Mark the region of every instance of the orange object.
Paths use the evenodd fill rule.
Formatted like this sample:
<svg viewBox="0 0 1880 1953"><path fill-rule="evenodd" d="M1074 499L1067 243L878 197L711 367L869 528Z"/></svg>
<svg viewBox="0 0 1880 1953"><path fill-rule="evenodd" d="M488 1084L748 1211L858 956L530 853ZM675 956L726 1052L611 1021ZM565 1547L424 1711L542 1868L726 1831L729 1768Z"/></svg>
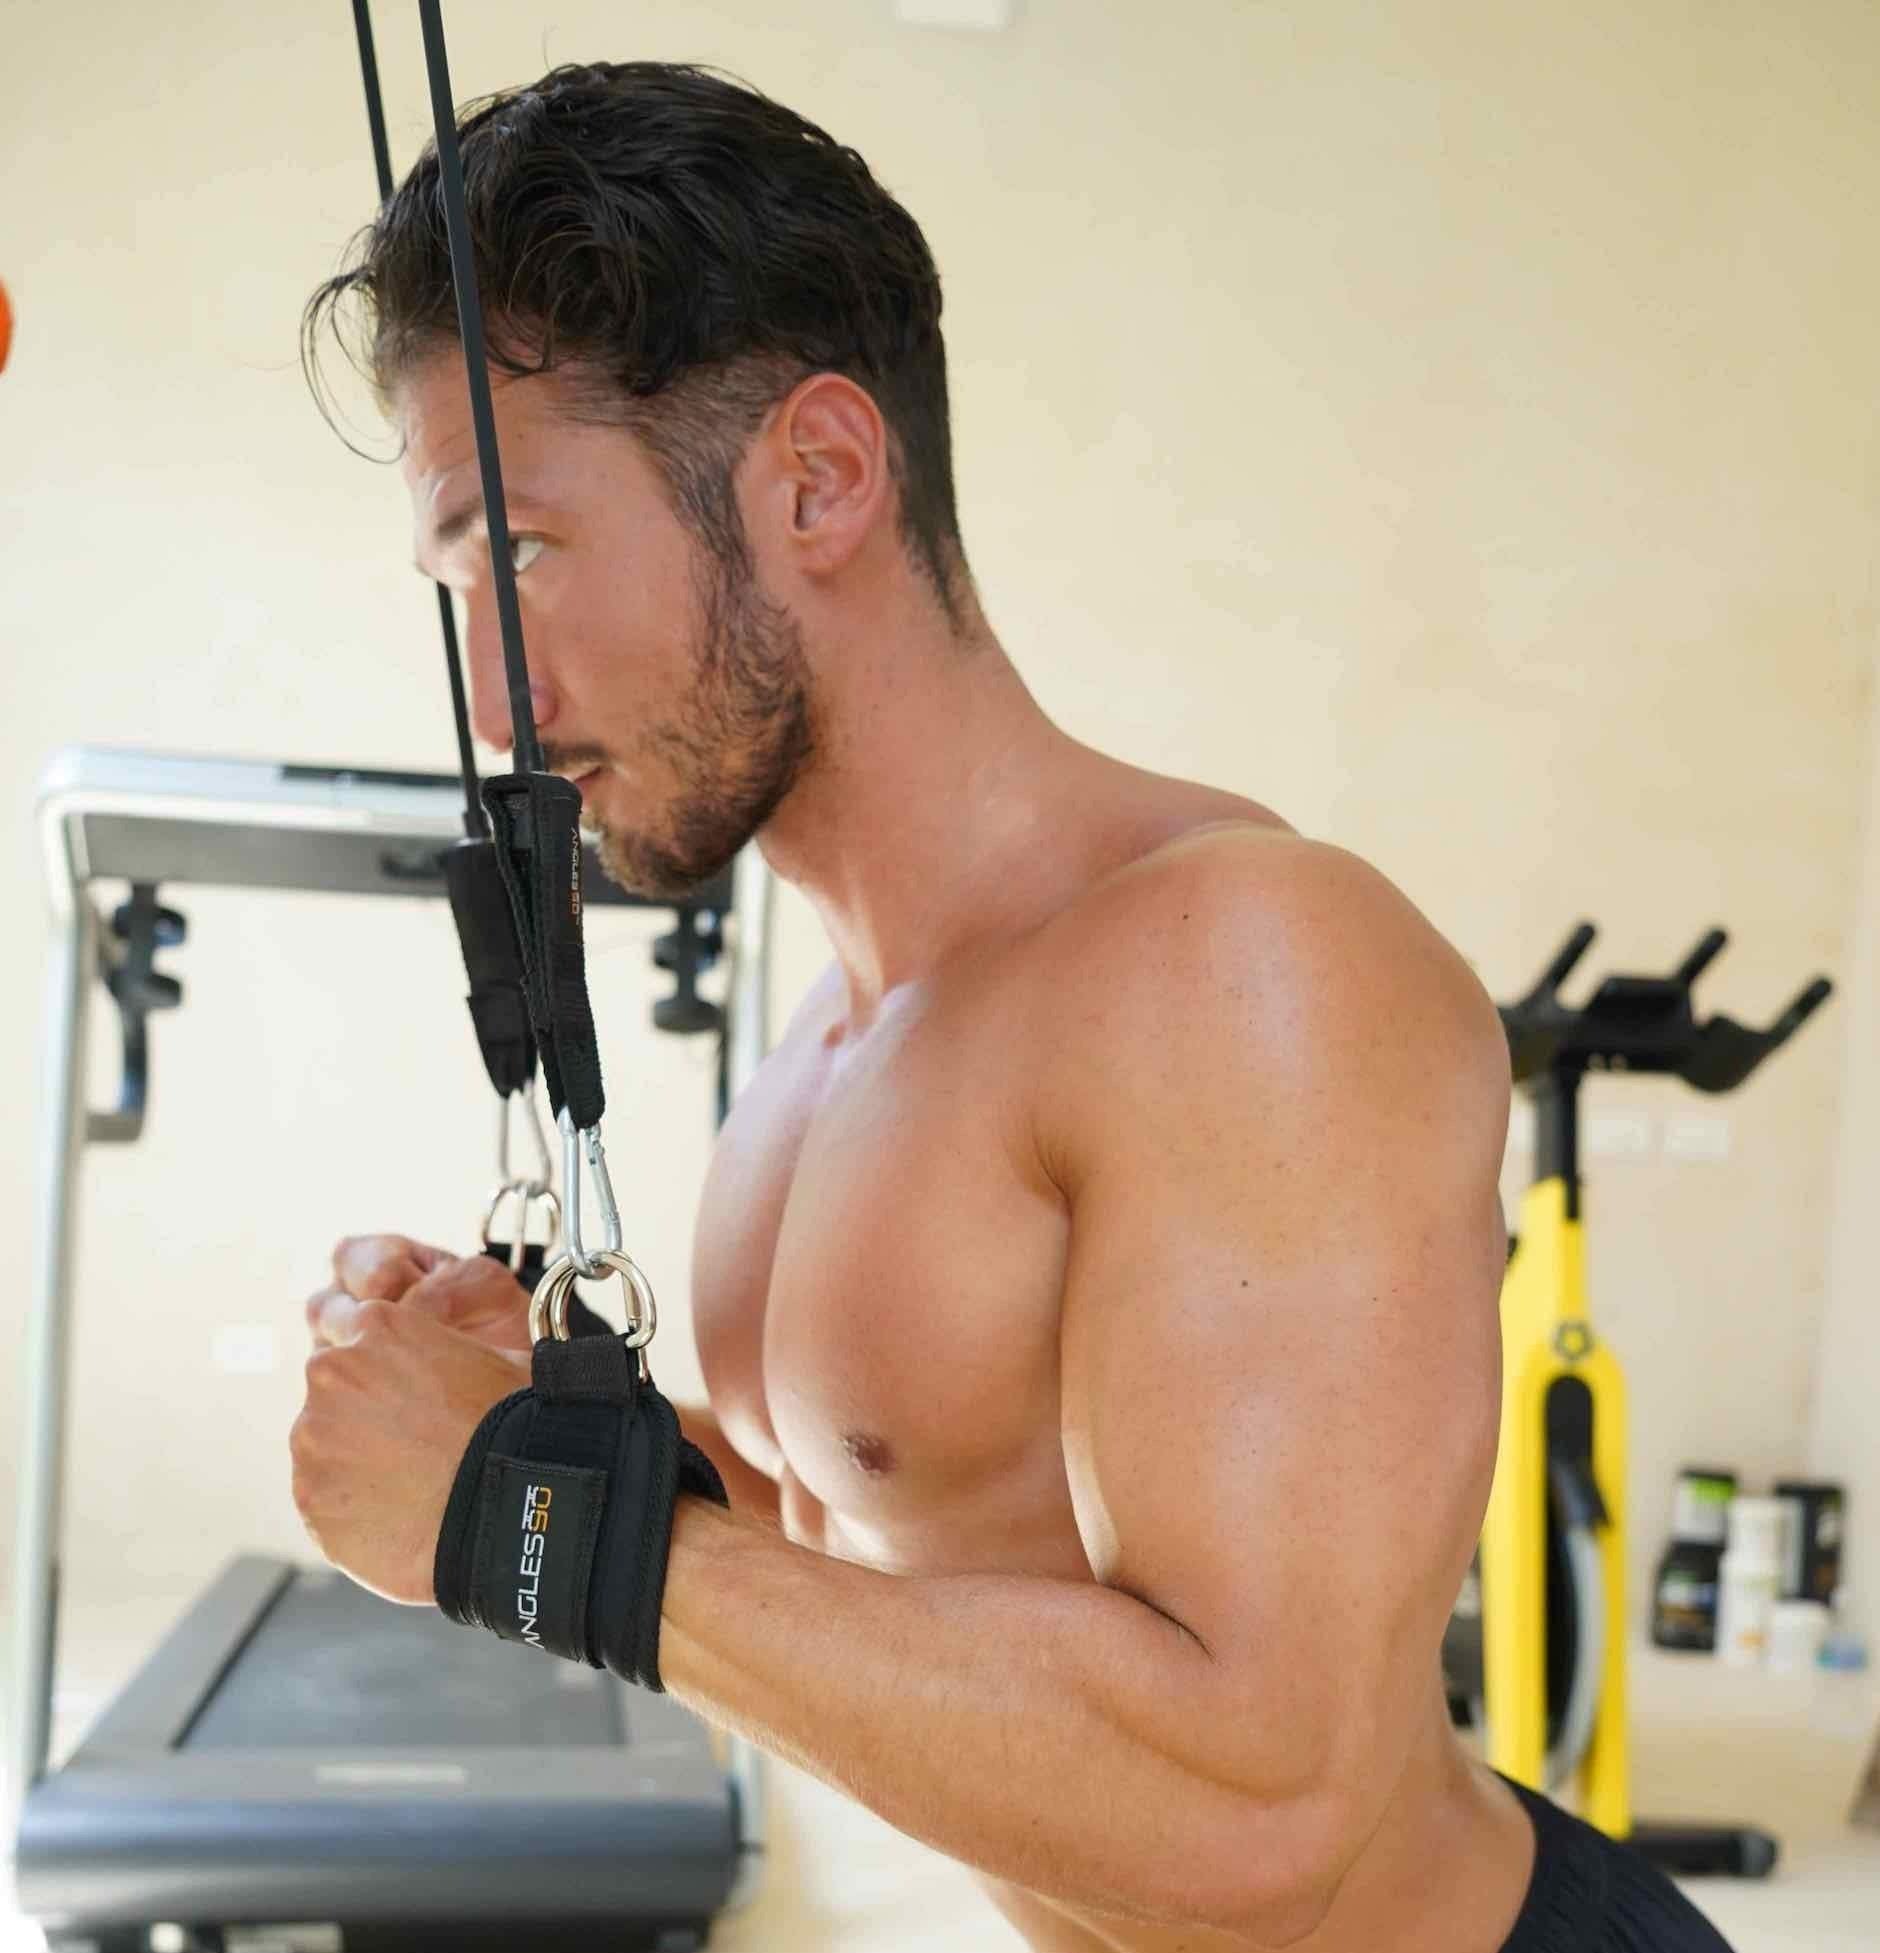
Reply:
<svg viewBox="0 0 1880 1953"><path fill-rule="evenodd" d="M10 349L13 322L11 305L4 284L0 282L0 371L4 371Z"/></svg>

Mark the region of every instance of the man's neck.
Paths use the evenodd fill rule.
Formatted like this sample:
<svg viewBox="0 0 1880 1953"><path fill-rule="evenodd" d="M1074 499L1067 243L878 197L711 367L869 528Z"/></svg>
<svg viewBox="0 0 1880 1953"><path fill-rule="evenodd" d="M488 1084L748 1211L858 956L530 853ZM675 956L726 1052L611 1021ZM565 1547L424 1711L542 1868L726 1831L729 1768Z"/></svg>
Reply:
<svg viewBox="0 0 1880 1953"><path fill-rule="evenodd" d="M1021 928L1046 910L1085 849L1075 818L1077 783L1113 763L1072 740L1047 718L988 631L968 642L888 651L829 662L838 677L821 690L816 756L758 842L774 873L802 890L818 912L846 975L852 1023L866 1023L888 990L928 975L969 941L1004 928Z"/></svg>

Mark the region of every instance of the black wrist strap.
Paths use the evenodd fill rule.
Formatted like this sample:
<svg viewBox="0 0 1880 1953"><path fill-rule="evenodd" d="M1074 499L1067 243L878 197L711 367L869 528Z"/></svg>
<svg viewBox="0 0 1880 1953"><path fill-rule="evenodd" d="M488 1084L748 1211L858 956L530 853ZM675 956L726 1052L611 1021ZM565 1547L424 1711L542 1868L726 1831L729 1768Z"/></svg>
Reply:
<svg viewBox="0 0 1880 1953"><path fill-rule="evenodd" d="M676 1412L639 1369L639 1356L619 1335L589 1335L565 1343L546 1339L535 1346L533 1386L502 1400L486 1415L458 1467L433 1563L437 1604L449 1618L610 1671L659 1692L658 1637L673 1517L678 1497L688 1492L728 1506L722 1481L708 1458L681 1436Z"/></svg>

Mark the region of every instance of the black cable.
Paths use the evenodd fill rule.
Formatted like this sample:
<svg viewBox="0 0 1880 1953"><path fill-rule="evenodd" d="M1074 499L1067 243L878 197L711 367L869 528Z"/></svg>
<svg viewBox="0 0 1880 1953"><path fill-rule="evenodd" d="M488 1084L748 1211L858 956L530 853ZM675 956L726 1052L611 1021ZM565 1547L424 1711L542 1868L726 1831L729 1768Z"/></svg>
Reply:
<svg viewBox="0 0 1880 1953"><path fill-rule="evenodd" d="M486 344L476 282L450 82L438 0L419 0L419 5L462 348L466 364L475 439L482 484L513 733L514 771L518 776L545 771L537 734L523 641L488 375Z"/></svg>
<svg viewBox="0 0 1880 1953"><path fill-rule="evenodd" d="M465 831L472 840L488 838L488 821L481 802L453 604L448 589L440 583L436 587L447 674L452 698L459 766L465 797ZM369 0L353 0L353 10L376 174L382 204L392 195L393 183L385 118L369 12Z"/></svg>
<svg viewBox="0 0 1880 1953"><path fill-rule="evenodd" d="M352 0L378 185L382 204L392 194L393 184L383 106L367 0Z"/></svg>
<svg viewBox="0 0 1880 1953"><path fill-rule="evenodd" d="M469 722L467 696L457 637L453 605L449 590L441 582L436 586L447 673L451 694L460 769L465 795L465 824L467 836L477 841L489 838L488 818L482 803Z"/></svg>

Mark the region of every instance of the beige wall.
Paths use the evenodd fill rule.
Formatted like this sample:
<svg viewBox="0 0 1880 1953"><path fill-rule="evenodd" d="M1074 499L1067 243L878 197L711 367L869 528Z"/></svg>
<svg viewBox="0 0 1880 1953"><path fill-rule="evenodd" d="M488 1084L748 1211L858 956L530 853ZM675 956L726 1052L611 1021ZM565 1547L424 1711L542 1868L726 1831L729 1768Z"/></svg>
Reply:
<svg viewBox="0 0 1880 1953"><path fill-rule="evenodd" d="M1845 998L1847 1067L1840 1111L1828 1293L1819 1347L1814 1406L1812 1470L1820 1476L1839 1480L1851 1487L1843 1607L1851 1623L1871 1640L1880 1638L1880 1419L1875 1413L1880 1397L1880 1069L1880 714L1875 714L1869 758L1865 835Z"/></svg>
<svg viewBox="0 0 1880 1953"><path fill-rule="evenodd" d="M460 96L585 55L703 56L735 67L857 144L926 224L946 275L966 534L993 617L1047 706L1078 734L1137 760L1244 790L1380 862L1509 994L1580 914L1601 918L1615 962L1661 966L1714 920L1741 939L1706 988L1713 1003L1762 1017L1816 967L1847 970L1875 629L1874 118L1880 16L1863 0L1513 8L1494 0L1173 0L1159 7L1030 0L1002 39L897 29L884 0L654 5L463 0L450 11ZM409 571L398 482L350 458L311 411L293 361L296 308L372 200L346 8L144 4L22 11L0 83L0 268L20 312L12 367L0 379L0 886L8 905L0 974L0 1234L24 1241L33 1161L38 928L29 782L46 752L70 739L398 765L449 764L431 600ZM85 1219L74 1465L74 1607L99 1609L126 1581L183 1594L227 1541L293 1547L282 1438L296 1397L297 1310L336 1232L385 1225L463 1241L486 1180L485 1106L441 913L192 895L187 1009L157 1026L157 1110L144 1146L93 1160ZM1632 1376L1638 1565L1655 1551L1675 1465L1694 1455L1768 1475L1806 1462L1841 1079L1853 1015L1840 1008L1737 1100L1728 1159L1593 1161L1596 1305ZM684 1296L689 1210L707 1140L704 1054L650 1043L639 930L610 922L594 960L631 1234L669 1302ZM381 44L400 161L422 132L414 10L381 4ZM231 1321L280 1325L284 1366L273 1378L220 1378L207 1368L214 1331ZM805 910L786 904L779 990L799 990L822 954ZM1672 1089L1614 1083L1596 1105L1664 1120L1691 1108ZM11 1403L24 1292L0 1289L0 1402ZM1843 1339L1836 1376L1876 1388L1871 1346ZM681 1306L664 1354L669 1387L690 1385ZM215 1414L213 1443L178 1439L180 1405Z"/></svg>

